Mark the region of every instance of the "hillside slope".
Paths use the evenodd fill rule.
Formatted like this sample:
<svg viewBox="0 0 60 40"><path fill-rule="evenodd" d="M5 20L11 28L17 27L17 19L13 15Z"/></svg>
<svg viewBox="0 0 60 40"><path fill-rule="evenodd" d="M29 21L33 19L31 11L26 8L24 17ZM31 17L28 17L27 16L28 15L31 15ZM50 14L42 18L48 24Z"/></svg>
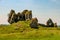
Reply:
<svg viewBox="0 0 60 40"><path fill-rule="evenodd" d="M4 26L0 26L0 40L60 40L60 28L54 28L52 27L53 28L50 27L46 28L48 27L43 27L39 26L39 29L36 29L30 28L29 23L30 25L30 21L19 21L19 22L11 24L11 25Z"/></svg>

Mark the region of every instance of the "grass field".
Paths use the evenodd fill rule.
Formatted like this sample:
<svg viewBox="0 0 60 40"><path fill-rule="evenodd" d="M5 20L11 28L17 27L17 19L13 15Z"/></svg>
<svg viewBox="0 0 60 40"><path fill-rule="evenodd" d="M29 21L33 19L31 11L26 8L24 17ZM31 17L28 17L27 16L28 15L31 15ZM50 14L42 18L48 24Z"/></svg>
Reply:
<svg viewBox="0 0 60 40"><path fill-rule="evenodd" d="M26 22L22 21L20 22L9 25L0 25L0 40L60 40L60 28L51 27L53 28L50 27L46 28L48 27L43 27L39 26L39 29L34 29L29 27L29 23L31 22L27 21L29 22L24 21Z"/></svg>

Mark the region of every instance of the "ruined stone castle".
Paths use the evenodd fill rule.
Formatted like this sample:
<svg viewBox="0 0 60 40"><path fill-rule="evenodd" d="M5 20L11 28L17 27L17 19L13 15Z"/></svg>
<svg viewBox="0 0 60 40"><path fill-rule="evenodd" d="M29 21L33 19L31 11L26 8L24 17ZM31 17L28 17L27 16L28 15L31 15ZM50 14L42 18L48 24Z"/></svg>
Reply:
<svg viewBox="0 0 60 40"><path fill-rule="evenodd" d="M31 11L27 10L24 10L24 11L20 13L21 12L15 13L15 11L13 10L11 10L8 16L8 22L11 24L15 22L22 21L31 20L32 18L32 11L30 10Z"/></svg>

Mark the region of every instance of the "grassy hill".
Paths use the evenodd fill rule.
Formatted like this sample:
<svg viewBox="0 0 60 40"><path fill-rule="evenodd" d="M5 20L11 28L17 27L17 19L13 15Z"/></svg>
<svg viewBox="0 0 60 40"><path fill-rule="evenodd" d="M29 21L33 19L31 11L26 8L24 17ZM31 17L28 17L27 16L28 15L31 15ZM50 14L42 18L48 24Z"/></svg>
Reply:
<svg viewBox="0 0 60 40"><path fill-rule="evenodd" d="M0 25L0 40L60 40L60 28L58 28L52 27L54 28L48 27L49 28L40 26L39 25L39 29L36 29L30 28L29 23L30 25L30 21L19 21L19 22L11 24L12 25Z"/></svg>

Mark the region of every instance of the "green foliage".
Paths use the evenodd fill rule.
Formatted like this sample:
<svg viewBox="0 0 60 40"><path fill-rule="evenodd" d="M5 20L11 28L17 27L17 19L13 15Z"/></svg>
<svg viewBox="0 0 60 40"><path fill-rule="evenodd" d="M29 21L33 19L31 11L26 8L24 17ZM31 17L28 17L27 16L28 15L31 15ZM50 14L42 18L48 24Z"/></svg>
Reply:
<svg viewBox="0 0 60 40"><path fill-rule="evenodd" d="M0 40L60 40L60 28L50 27L45 27L39 26L39 29L36 29L30 28L29 23L30 25L30 21L19 21L19 22L11 24L12 25L0 25Z"/></svg>

